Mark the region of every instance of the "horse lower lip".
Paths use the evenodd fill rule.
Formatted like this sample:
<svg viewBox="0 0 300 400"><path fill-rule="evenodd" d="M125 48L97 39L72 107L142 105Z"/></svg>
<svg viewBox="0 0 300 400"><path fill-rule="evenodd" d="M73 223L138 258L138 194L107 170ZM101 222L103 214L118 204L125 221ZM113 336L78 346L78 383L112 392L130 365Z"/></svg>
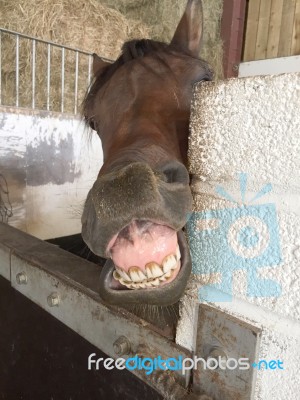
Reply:
<svg viewBox="0 0 300 400"><path fill-rule="evenodd" d="M113 273L115 266L111 260L107 261L100 275L99 290L99 294L103 301L109 304L119 305L143 303L145 304L165 306L173 304L179 300L183 293L190 275L192 265L188 246L184 234L181 230L178 234L178 241L181 253L181 267L176 279L166 285L153 289L146 289L132 290L128 289L118 290L116 289L122 289L121 284L119 288L113 288Z"/></svg>

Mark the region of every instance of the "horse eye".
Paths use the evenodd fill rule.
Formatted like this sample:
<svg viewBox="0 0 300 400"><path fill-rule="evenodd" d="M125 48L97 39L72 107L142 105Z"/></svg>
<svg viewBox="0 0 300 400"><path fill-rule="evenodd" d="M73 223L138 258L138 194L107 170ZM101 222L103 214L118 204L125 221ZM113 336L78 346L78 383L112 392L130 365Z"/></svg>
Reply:
<svg viewBox="0 0 300 400"><path fill-rule="evenodd" d="M88 125L89 125L91 129L96 130L97 130L96 128L97 124L95 122L92 118L87 118L89 117L85 116L85 120Z"/></svg>
<svg viewBox="0 0 300 400"><path fill-rule="evenodd" d="M92 119L91 121L90 119L89 124L91 128L91 129L96 130L96 125L94 121Z"/></svg>

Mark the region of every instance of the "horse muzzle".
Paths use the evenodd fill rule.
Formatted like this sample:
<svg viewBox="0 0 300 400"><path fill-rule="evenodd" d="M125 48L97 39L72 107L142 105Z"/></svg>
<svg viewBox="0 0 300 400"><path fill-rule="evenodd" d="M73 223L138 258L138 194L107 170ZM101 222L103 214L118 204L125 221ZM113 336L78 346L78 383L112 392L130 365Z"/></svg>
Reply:
<svg viewBox="0 0 300 400"><path fill-rule="evenodd" d="M164 305L172 304L179 299L185 287L191 271L191 264L189 252L184 236L181 230L186 222L192 206L192 198L189 186L189 177L186 168L180 163L176 161L171 161L153 170L148 164L139 162L129 164L99 177L88 195L82 218L82 237L92 251L96 254L110 259L106 264L101 274L100 281L100 294L104 300L112 304L119 304L141 302Z"/></svg>

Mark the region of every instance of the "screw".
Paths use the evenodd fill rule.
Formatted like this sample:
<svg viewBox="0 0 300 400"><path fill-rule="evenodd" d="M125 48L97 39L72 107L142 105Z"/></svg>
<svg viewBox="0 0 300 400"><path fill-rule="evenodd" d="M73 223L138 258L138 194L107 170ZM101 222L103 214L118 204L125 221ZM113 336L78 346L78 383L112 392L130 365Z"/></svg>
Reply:
<svg viewBox="0 0 300 400"><path fill-rule="evenodd" d="M27 284L27 279L28 281L27 275L23 272L21 272L16 275L16 280L17 284L21 285L22 284Z"/></svg>
<svg viewBox="0 0 300 400"><path fill-rule="evenodd" d="M51 293L47 298L47 302L50 307L58 306L60 303L60 297L58 293L54 292L55 293Z"/></svg>
<svg viewBox="0 0 300 400"><path fill-rule="evenodd" d="M114 343L113 346L115 354L119 356L125 355L130 353L131 347L130 341L124 336L120 336Z"/></svg>

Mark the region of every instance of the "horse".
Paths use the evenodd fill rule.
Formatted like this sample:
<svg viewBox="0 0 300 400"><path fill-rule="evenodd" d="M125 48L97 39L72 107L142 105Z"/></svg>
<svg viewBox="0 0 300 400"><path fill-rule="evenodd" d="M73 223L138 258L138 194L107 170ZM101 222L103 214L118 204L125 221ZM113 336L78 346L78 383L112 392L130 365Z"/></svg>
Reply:
<svg viewBox="0 0 300 400"><path fill-rule="evenodd" d="M100 275L99 293L104 302L117 305L132 304L145 304L165 306L176 303L182 295L191 272L191 258L183 230L192 207L192 196L189 183L190 179L187 167L187 159L190 107L194 82L213 80L213 72L208 63L199 57L202 40L202 4L200 0L188 0L184 13L169 44L147 39L129 41L124 44L119 58L113 64L103 60L98 56L93 54L93 69L94 79L83 103L83 115L86 122L101 138L104 161L97 178L87 196L82 215L82 238L94 254L107 259Z"/></svg>

